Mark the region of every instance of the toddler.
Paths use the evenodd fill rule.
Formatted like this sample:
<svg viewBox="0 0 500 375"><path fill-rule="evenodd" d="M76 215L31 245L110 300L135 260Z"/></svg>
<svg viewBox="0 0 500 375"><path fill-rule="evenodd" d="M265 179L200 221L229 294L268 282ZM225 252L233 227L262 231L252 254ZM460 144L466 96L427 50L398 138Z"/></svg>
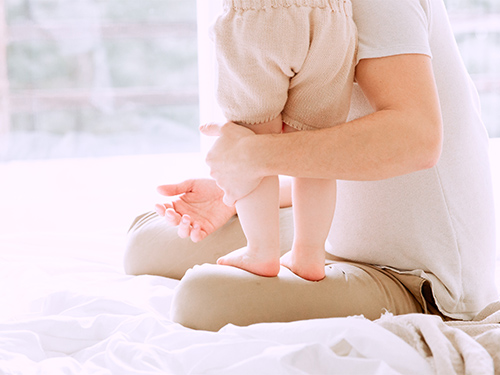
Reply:
<svg viewBox="0 0 500 375"><path fill-rule="evenodd" d="M218 101L227 119L250 129L257 134L276 134L334 126L345 122L349 109L354 73L354 62L357 46L357 32L352 17L352 7L349 0L224 0L224 10L213 26L218 65ZM218 260L218 264L234 266L262 276L277 276L281 264L302 278L313 281L321 280L325 275L325 243L333 219L336 197L336 180L293 178L292 193L295 232L292 249L280 258L279 233L279 182L277 176L264 177L261 183L251 194L236 202L236 209L248 243L246 247L234 251Z"/></svg>

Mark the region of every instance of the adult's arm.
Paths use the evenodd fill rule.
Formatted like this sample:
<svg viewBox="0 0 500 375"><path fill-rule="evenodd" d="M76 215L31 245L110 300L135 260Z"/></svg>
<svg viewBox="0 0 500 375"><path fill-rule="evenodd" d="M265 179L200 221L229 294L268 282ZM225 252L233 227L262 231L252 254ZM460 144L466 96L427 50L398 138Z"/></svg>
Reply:
<svg viewBox="0 0 500 375"><path fill-rule="evenodd" d="M230 122L221 128L216 125L207 125L202 130L205 134L221 135L206 158L213 176L226 195L224 200L227 205L243 197L255 188L262 177L271 175L365 181L385 179L433 167L439 159L442 146L442 122L438 96L430 57L418 53L360 60L356 69L356 80L374 110L371 114L341 125L315 131L298 132L278 135L255 135Z"/></svg>

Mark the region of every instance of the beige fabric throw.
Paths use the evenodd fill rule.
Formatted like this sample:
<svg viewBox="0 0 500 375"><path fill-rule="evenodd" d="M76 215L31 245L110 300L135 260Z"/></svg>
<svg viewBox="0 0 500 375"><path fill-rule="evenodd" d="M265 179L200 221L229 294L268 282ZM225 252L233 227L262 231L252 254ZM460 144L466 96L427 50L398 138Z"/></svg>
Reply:
<svg viewBox="0 0 500 375"><path fill-rule="evenodd" d="M431 315L415 314L396 316L386 314L375 322L398 336L418 351L422 356L426 358L437 374L500 374L500 302L495 302L488 306L471 321L456 321L444 322L440 317Z"/></svg>

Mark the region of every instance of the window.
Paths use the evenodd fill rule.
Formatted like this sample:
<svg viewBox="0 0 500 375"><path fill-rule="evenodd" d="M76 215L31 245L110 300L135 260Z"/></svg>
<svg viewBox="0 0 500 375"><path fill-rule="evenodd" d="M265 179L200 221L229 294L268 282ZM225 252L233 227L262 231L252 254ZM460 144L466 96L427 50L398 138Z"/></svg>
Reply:
<svg viewBox="0 0 500 375"><path fill-rule="evenodd" d="M445 0L457 42L467 68L479 92L482 109L482 116L489 133L490 137L500 137L500 2L496 0Z"/></svg>
<svg viewBox="0 0 500 375"><path fill-rule="evenodd" d="M8 135L8 143L4 148L4 160L115 155L126 154L194 151L199 149L198 121L198 98L196 0L73 0L69 1L47 0L6 0L2 3L5 11L3 40L6 45L6 66L2 63L2 84L1 103L3 116L0 127L4 140Z"/></svg>

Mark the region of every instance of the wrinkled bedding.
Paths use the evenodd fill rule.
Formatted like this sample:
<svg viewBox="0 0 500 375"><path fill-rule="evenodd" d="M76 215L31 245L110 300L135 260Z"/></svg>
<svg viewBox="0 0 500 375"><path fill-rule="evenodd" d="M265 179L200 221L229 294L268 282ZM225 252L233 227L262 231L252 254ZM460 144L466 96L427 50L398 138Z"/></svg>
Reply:
<svg viewBox="0 0 500 375"><path fill-rule="evenodd" d="M198 154L174 154L159 156L144 156L0 164L0 356L0 374L119 374L463 374L489 374L500 373L500 305L492 305L472 323L443 322L439 317L416 315L394 317L388 314L374 322L358 317L313 320L288 323L266 323L245 327L227 326L217 333L191 330L174 323L169 318L169 304L178 281L154 276L128 276L123 273L122 260L126 229L135 215L149 209L162 198L155 193L155 185L208 174ZM498 209L500 198L500 138L492 141L492 161Z"/></svg>
<svg viewBox="0 0 500 375"><path fill-rule="evenodd" d="M229 325L217 333L190 330L171 322L168 317L168 308L176 281L154 276L127 277L115 267L76 260L61 262L56 269L50 262L33 259L23 274L26 259L13 257L8 259L12 273L20 272L24 279L33 271L46 292L29 303L29 313L18 319L0 324L0 372L4 374L58 374L165 374L275 374L372 373L389 374L398 372L420 374L430 371L427 363L418 353L396 336L369 321L358 318L322 320L287 324L266 324L243 328ZM398 356L390 355L397 350Z"/></svg>

